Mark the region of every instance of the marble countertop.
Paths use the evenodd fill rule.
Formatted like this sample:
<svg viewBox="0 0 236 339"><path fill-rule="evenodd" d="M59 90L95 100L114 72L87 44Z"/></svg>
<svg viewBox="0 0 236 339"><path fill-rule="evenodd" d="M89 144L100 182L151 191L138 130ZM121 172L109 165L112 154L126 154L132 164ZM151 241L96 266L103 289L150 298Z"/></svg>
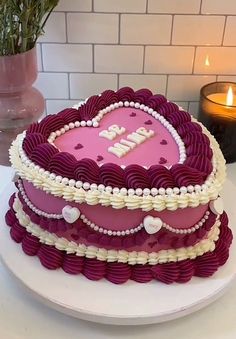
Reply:
<svg viewBox="0 0 236 339"><path fill-rule="evenodd" d="M213 339L236 339L236 323L235 319L236 309L236 282L226 294L214 303L202 310L180 319L160 324L135 327L127 326L126 327L102 325L71 318L48 308L38 302L27 294L27 292L23 289L0 263L0 338L9 339L50 339L54 338L61 339L67 338L74 339L109 339L113 338L132 339L154 339L158 338L173 339L180 338L197 339L202 338ZM6 186L13 176L13 172L9 168L0 166L0 197ZM231 181L236 185L236 163L227 166L228 176Z"/></svg>

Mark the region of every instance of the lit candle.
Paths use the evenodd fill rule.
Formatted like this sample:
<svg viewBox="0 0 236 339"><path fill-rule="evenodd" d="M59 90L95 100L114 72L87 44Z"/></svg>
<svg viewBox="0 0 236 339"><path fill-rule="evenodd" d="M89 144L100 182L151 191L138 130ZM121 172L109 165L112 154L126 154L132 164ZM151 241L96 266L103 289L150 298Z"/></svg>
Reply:
<svg viewBox="0 0 236 339"><path fill-rule="evenodd" d="M209 130L213 134L220 145L222 151L225 157L227 162L231 162L236 161L236 84L228 82L216 82L204 86L201 90L199 114L199 119Z"/></svg>
<svg viewBox="0 0 236 339"><path fill-rule="evenodd" d="M235 106L236 104L233 93L232 86L229 86L227 93L214 93L207 96L208 99L216 103L217 103L228 106Z"/></svg>

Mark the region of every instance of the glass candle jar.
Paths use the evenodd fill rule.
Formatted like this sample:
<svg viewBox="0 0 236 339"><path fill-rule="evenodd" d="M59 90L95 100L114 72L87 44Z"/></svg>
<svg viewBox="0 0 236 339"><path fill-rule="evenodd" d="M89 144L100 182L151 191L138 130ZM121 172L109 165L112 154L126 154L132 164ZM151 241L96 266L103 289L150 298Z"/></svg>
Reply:
<svg viewBox="0 0 236 339"><path fill-rule="evenodd" d="M219 144L227 163L230 163L236 161L236 83L230 82L216 82L205 85L201 88L200 95L199 119L207 128L216 139Z"/></svg>

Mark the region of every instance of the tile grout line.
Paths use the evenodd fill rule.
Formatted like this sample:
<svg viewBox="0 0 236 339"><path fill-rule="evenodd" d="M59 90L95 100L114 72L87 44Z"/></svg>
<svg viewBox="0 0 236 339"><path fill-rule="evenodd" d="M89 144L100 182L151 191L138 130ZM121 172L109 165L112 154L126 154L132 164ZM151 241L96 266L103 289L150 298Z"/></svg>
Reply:
<svg viewBox="0 0 236 339"><path fill-rule="evenodd" d="M120 75L121 74L117 73L117 91L120 87Z"/></svg>
<svg viewBox="0 0 236 339"><path fill-rule="evenodd" d="M65 13L65 28L66 42L66 43L70 42L68 40L68 22L67 13Z"/></svg>
<svg viewBox="0 0 236 339"><path fill-rule="evenodd" d="M95 44L92 44L92 73L95 73Z"/></svg>
<svg viewBox="0 0 236 339"><path fill-rule="evenodd" d="M146 8L145 13L148 14L148 4L149 0L146 0Z"/></svg>
<svg viewBox="0 0 236 339"><path fill-rule="evenodd" d="M41 60L42 72L44 72L44 67L43 54L43 50L42 43L39 43L40 49Z"/></svg>
<svg viewBox="0 0 236 339"><path fill-rule="evenodd" d="M203 14L201 13L202 11L202 0L200 0L200 4L199 13L199 15Z"/></svg>
<svg viewBox="0 0 236 339"><path fill-rule="evenodd" d="M145 67L146 53L146 47L144 44L143 53L143 59L142 70L142 74L145 74Z"/></svg>
<svg viewBox="0 0 236 339"><path fill-rule="evenodd" d="M174 46L172 45L173 39L173 34L174 20L175 15L172 15L171 28L170 38L170 42L169 45Z"/></svg>
<svg viewBox="0 0 236 339"><path fill-rule="evenodd" d="M226 14L225 18L223 30L222 38L221 47L225 46L223 45L225 36L226 26L228 18L228 17Z"/></svg>
<svg viewBox="0 0 236 339"><path fill-rule="evenodd" d="M92 41L84 43L85 42L71 42L67 43L63 42L50 42L47 41L43 42L39 42L45 45L66 45L64 46L70 45L89 46L95 43L96 45L103 46L117 46L117 43L113 42L96 42ZM141 47L144 46L142 43L136 44L138 43L120 43L120 46L128 47L137 46ZM170 44L170 43L163 44L153 43L149 43L144 45L146 46L161 47L166 47L171 45ZM214 47L218 47L218 48L222 47L221 43L219 44L213 44L209 45L203 44L199 44L196 46L201 47L210 48ZM194 47L197 45L191 44L172 44L171 46L174 47ZM236 46L234 45L227 45L223 47L235 48Z"/></svg>
<svg viewBox="0 0 236 339"><path fill-rule="evenodd" d="M195 67L196 53L197 48L195 45L194 50L194 52L192 64L192 73L190 74L195 75L194 72Z"/></svg>
<svg viewBox="0 0 236 339"><path fill-rule="evenodd" d="M71 11L73 10L65 11L60 11L56 10L58 11L53 11L53 13L67 13L86 14L92 14L90 13L99 14L108 14L106 15L114 14L118 14L137 15L148 15L153 16L151 15L160 16L165 16L169 15L169 16L173 15L184 16L199 16L199 12L191 13L192 12L186 13L176 13L176 14L168 12L164 12L160 13L156 12L147 12L146 14L145 10L142 12L122 12L110 11L106 12L102 11L77 11L79 10ZM221 16L230 15L230 13L225 14L215 13L201 13L202 16Z"/></svg>
<svg viewBox="0 0 236 339"><path fill-rule="evenodd" d="M119 12L118 17L118 44L120 45L121 31L121 15Z"/></svg>
<svg viewBox="0 0 236 339"><path fill-rule="evenodd" d="M167 98L168 85L169 79L169 75L167 75L166 82L165 95Z"/></svg>
<svg viewBox="0 0 236 339"><path fill-rule="evenodd" d="M202 77L207 76L216 76L216 74L210 73L193 73L195 74L189 73L156 73L150 72L152 73L145 72L147 73L137 72L120 72L118 73L122 75L138 75L157 76L164 76L168 75L175 76L187 76L185 77L194 76L198 76ZM50 70L46 70L44 71L40 71L37 73L54 74L68 74L66 73L75 74L85 74L90 75L94 73L91 71L72 71L68 70L60 71ZM115 75L119 72L108 72L95 71L94 74L107 75ZM221 76L229 76L233 74L222 73Z"/></svg>
<svg viewBox="0 0 236 339"><path fill-rule="evenodd" d="M71 95L70 80L70 74L68 71L67 75L68 87L68 91L69 101L71 99Z"/></svg>

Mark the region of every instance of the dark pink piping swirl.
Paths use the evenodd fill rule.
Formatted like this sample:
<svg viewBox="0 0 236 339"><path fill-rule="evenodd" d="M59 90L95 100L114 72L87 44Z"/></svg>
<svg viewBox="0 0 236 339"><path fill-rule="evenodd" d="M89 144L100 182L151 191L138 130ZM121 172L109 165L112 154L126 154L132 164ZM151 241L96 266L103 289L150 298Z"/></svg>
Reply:
<svg viewBox="0 0 236 339"><path fill-rule="evenodd" d="M189 156L185 162L185 165L191 167L189 168L195 169L205 174L205 177L211 173L213 169L213 168L212 164L210 160L204 156L200 155L191 155L193 156Z"/></svg>
<svg viewBox="0 0 236 339"><path fill-rule="evenodd" d="M78 110L74 108L67 108L65 109L59 113L57 115L61 122L63 122L64 125L69 123L72 122L80 121L81 119ZM56 131L56 129L52 130L55 131ZM60 128L59 126L58 130ZM62 123L61 124L62 126Z"/></svg>
<svg viewBox="0 0 236 339"><path fill-rule="evenodd" d="M125 174L126 184L127 187L135 189L139 188L143 189L149 187L150 187L149 176L148 178L148 173L142 166L136 165L130 165L126 167L124 171Z"/></svg>
<svg viewBox="0 0 236 339"><path fill-rule="evenodd" d="M95 259L90 259L86 258L84 261L83 270L82 272L84 276L91 280L99 280L103 278L105 276L106 272L106 262L102 261L99 261Z"/></svg>
<svg viewBox="0 0 236 339"><path fill-rule="evenodd" d="M59 250L54 247L48 245L42 244L39 249L37 254L43 266L47 268L48 269L53 270L61 267L65 253Z"/></svg>
<svg viewBox="0 0 236 339"><path fill-rule="evenodd" d="M194 169L189 166L190 167L181 164L177 164L173 166L172 166L170 170L171 173L175 179L175 186L179 187L183 186L194 185L199 184L200 185L204 183L205 179L204 171L202 172L198 169Z"/></svg>
<svg viewBox="0 0 236 339"><path fill-rule="evenodd" d="M186 148L186 154L187 156L200 155L202 156L203 154L210 160L212 159L213 153L212 149L210 147L203 143L196 143L192 144Z"/></svg>
<svg viewBox="0 0 236 339"><path fill-rule="evenodd" d="M159 188L161 187L165 188L165 189L169 187L172 188L176 185L175 184L174 178L171 173L166 167L159 165L152 165L148 170L148 172L150 180L151 187Z"/></svg>
<svg viewBox="0 0 236 339"><path fill-rule="evenodd" d="M26 154L30 157L32 153L36 146L46 143L47 143L47 139L43 134L39 133L29 133L25 139L24 138L23 144L23 148Z"/></svg>
<svg viewBox="0 0 236 339"><path fill-rule="evenodd" d="M39 243L38 238L28 233L27 233L23 239L22 240L22 248L25 253L30 256L36 256L40 248L40 241Z"/></svg>
<svg viewBox="0 0 236 339"><path fill-rule="evenodd" d="M71 274L76 275L82 272L83 267L84 263L84 258L82 257L76 256L73 254L67 254L66 256L65 254L63 265L62 267L65 272Z"/></svg>
<svg viewBox="0 0 236 339"><path fill-rule="evenodd" d="M77 162L76 158L72 155L66 152L61 152L54 155L49 162L48 167L49 171L56 174L56 175L60 175L67 178L72 179L74 178L74 171L76 167L77 163Z"/></svg>
<svg viewBox="0 0 236 339"><path fill-rule="evenodd" d="M188 146L189 146L194 143L201 143L205 144L209 146L210 142L207 136L204 134L200 132L196 131L197 132L193 131L185 135L184 140L185 145Z"/></svg>
<svg viewBox="0 0 236 339"><path fill-rule="evenodd" d="M86 121L91 120L98 114L98 109L91 104L90 105L86 103L87 104L82 104L78 109L79 114L81 119L82 120Z"/></svg>
<svg viewBox="0 0 236 339"><path fill-rule="evenodd" d="M194 132L201 132L202 130L200 125L194 122L187 122L185 123L180 125L176 128L178 133L182 139L186 134Z"/></svg>
<svg viewBox="0 0 236 339"><path fill-rule="evenodd" d="M84 158L84 159L77 161L74 171L74 178L83 182L94 183L98 184L99 172L99 167L95 161L91 159L87 158Z"/></svg>
<svg viewBox="0 0 236 339"><path fill-rule="evenodd" d="M163 104L167 102L167 100L164 95L159 94L157 94L152 96L146 101L146 105L151 108L155 110L159 110L157 109Z"/></svg>
<svg viewBox="0 0 236 339"><path fill-rule="evenodd" d="M86 102L86 106L88 106L92 108L93 110L96 107L97 112L98 111L107 106L107 104L103 97L102 96L94 95L95 96L91 96Z"/></svg>
<svg viewBox="0 0 236 339"><path fill-rule="evenodd" d="M158 109L158 113L159 113L165 117L166 118L167 118L174 112L178 112L179 115L180 112L178 107L175 103L171 102L167 102L162 104L161 104Z"/></svg>
<svg viewBox="0 0 236 339"><path fill-rule="evenodd" d="M119 166L115 164L109 163L108 163L101 166L99 174L99 182L100 182L106 186L116 187L120 188L125 187L125 177L123 169Z"/></svg>
<svg viewBox="0 0 236 339"><path fill-rule="evenodd" d="M131 272L132 271L131 266L128 265L123 263L114 263L110 262L112 263L107 263L106 272L106 279L115 284L120 284L124 283L131 278Z"/></svg>
<svg viewBox="0 0 236 339"><path fill-rule="evenodd" d="M134 95L134 102L137 102L141 104L145 102L145 104L152 95L152 92L150 90L146 89L141 89L137 91L136 91Z"/></svg>
<svg viewBox="0 0 236 339"><path fill-rule="evenodd" d="M188 113L184 111L176 111L178 112L173 112L173 113L169 115L168 120L175 128L184 123L190 122L191 119L189 113Z"/></svg>
<svg viewBox="0 0 236 339"><path fill-rule="evenodd" d="M135 93L133 89L129 87L124 87L120 89L119 89L116 93L118 97L118 100L121 101L127 101L129 102L134 101Z"/></svg>
<svg viewBox="0 0 236 339"><path fill-rule="evenodd" d="M111 263L100 261L96 259L80 258L73 254L66 254L66 252L59 250L52 246L41 244L38 239L32 238L23 227L15 223L11 227L10 233L13 240L19 243L23 241L24 245L22 247L26 254L33 255L33 253L38 256L43 266L49 269L56 269L60 267L66 272L73 274L83 273L88 279L95 280L105 278L116 284L124 283L130 279L139 282L147 282L153 279L168 284L175 282L182 283L189 281L193 276L204 277L208 277L215 273L227 260L229 255L229 250L232 240L232 231L228 228L226 212L225 211L221 217L220 236L214 251L206 253L194 259L189 259L177 262L171 263L152 265L139 265L141 264L132 265L115 262Z"/></svg>
<svg viewBox="0 0 236 339"><path fill-rule="evenodd" d="M49 133L47 136L48 137L50 133L54 132L61 129L65 124L65 122L63 118L62 120L61 114L63 111L59 114L53 115L49 115L44 118L40 123L40 125L47 129ZM67 109L64 111L70 110L71 109ZM72 122L72 120L69 121ZM77 113L77 110L76 111Z"/></svg>
<svg viewBox="0 0 236 339"><path fill-rule="evenodd" d="M52 145L47 143L43 143L35 147L30 156L30 158L33 162L38 164L41 167L47 170L50 160L55 154L59 153L58 149L57 149Z"/></svg>
<svg viewBox="0 0 236 339"><path fill-rule="evenodd" d="M27 130L27 135L33 133L38 133L42 134L47 138L49 136L50 132L47 126L46 126L40 122L35 122L31 124Z"/></svg>
<svg viewBox="0 0 236 339"><path fill-rule="evenodd" d="M117 93L112 90L105 90L101 95L101 97L104 101L107 104L104 104L108 106L110 105L118 102L119 101Z"/></svg>

